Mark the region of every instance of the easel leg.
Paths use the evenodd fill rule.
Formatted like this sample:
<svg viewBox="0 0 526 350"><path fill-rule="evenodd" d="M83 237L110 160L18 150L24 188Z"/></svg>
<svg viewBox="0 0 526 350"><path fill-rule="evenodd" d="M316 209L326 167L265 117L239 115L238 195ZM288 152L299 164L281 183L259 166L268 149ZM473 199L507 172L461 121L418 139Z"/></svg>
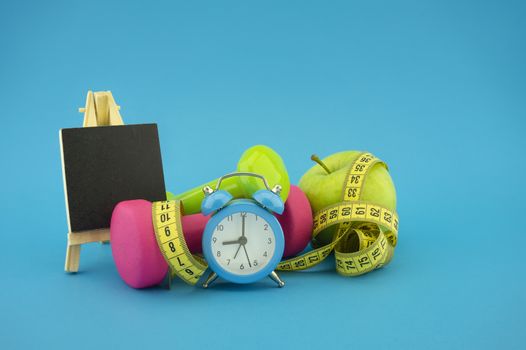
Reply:
<svg viewBox="0 0 526 350"><path fill-rule="evenodd" d="M66 254L65 269L66 272L78 272L79 267L80 253L81 246L79 245L68 245Z"/></svg>

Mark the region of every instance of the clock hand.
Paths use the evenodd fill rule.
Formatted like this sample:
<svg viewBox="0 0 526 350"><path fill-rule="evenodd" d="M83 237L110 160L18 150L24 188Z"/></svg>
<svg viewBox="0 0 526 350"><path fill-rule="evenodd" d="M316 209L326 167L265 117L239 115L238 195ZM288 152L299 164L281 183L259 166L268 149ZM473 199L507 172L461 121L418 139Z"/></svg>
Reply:
<svg viewBox="0 0 526 350"><path fill-rule="evenodd" d="M242 245L243 244L239 244L239 246L233 258L235 260L240 249Z"/></svg>
<svg viewBox="0 0 526 350"><path fill-rule="evenodd" d="M242 216L242 237L245 237L245 216Z"/></svg>
<svg viewBox="0 0 526 350"><path fill-rule="evenodd" d="M223 245L240 244L240 239L236 239L238 240L226 241L222 242Z"/></svg>
<svg viewBox="0 0 526 350"><path fill-rule="evenodd" d="M243 245L243 248L245 252L245 254L247 258L249 265L249 267L252 267L247 251L245 245Z"/></svg>
<svg viewBox="0 0 526 350"><path fill-rule="evenodd" d="M242 235L238 240L239 246L235 254L233 259L236 259L238 253L242 245L244 247L247 241L246 237L245 236L245 216L242 216ZM245 250L246 252L246 249ZM250 262L249 263L250 265Z"/></svg>

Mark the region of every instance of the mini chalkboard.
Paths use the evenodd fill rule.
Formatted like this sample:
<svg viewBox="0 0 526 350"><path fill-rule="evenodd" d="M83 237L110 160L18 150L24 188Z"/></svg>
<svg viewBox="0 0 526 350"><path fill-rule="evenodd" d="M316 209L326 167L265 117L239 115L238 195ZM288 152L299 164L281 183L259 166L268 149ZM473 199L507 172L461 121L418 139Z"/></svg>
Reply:
<svg viewBox="0 0 526 350"><path fill-rule="evenodd" d="M100 229L109 227L113 209L117 203L125 200L136 199L145 199L151 201L165 200L166 196L158 132L156 124L108 126L61 129L60 133L69 230L75 232Z"/></svg>
<svg viewBox="0 0 526 350"><path fill-rule="evenodd" d="M113 208L121 201L132 199L144 199L152 201L165 200L166 196L157 124L125 125L118 106L110 90L94 92L90 90L87 94L85 106L78 109L84 115L83 128L63 129L59 131L68 227L65 272L77 272L79 268L81 245L94 242L108 242L110 238L110 224Z"/></svg>

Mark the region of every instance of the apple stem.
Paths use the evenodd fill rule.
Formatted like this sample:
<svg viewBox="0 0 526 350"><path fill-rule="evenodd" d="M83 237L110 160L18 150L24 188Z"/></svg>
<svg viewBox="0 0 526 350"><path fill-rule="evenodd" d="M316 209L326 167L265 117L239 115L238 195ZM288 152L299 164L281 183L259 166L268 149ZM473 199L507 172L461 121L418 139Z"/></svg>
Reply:
<svg viewBox="0 0 526 350"><path fill-rule="evenodd" d="M317 155L313 154L312 156L311 154L311 160L312 160L317 163L329 174L331 174L331 171L329 169L322 161Z"/></svg>

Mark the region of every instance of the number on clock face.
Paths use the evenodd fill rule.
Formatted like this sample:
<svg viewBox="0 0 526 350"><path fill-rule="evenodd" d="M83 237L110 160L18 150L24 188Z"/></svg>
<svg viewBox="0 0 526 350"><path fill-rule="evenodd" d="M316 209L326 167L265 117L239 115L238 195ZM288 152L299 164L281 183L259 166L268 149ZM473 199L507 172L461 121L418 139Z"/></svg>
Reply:
<svg viewBox="0 0 526 350"><path fill-rule="evenodd" d="M226 217L214 228L211 242L213 255L216 260L222 268L232 273L240 275L246 275L255 273L262 269L267 265L274 254L275 248L275 237L271 225L263 218L253 213L247 212L239 212Z"/></svg>

